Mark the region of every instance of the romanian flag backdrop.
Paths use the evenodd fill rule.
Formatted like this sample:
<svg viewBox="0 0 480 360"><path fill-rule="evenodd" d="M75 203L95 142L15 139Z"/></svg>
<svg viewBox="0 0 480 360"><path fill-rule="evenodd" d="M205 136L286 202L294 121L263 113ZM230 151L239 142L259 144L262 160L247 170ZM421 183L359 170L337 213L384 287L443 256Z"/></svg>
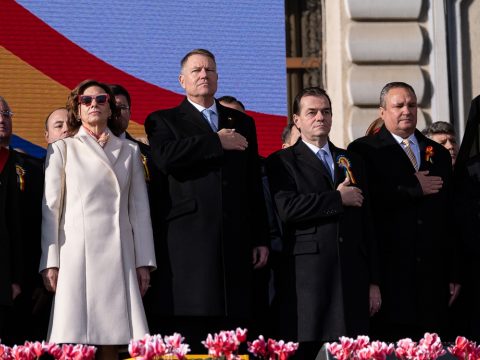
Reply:
<svg viewBox="0 0 480 360"><path fill-rule="evenodd" d="M55 0L44 1L30 0L0 0L0 93L9 103L13 111L14 145L36 156L42 156L46 144L43 138L45 117L54 109L64 106L69 91L84 79L91 78L104 82L121 84L130 91L132 99L132 120L128 131L137 136L143 136L143 121L150 112L175 106L183 99L183 90L178 83L179 61L189 51L195 48L207 48L216 55L219 75L218 97L225 95L235 96L245 104L248 112L256 121L260 153L265 156L280 148L280 134L286 123L286 77L285 54L284 2L280 0L198 0L79 1Z"/></svg>

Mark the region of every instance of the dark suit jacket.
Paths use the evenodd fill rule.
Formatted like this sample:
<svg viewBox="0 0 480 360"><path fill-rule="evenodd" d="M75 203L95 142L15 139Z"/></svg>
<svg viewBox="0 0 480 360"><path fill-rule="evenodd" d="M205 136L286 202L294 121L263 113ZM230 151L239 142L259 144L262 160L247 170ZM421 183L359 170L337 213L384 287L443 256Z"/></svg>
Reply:
<svg viewBox="0 0 480 360"><path fill-rule="evenodd" d="M247 138L249 146L246 151L224 151L217 134L213 132L199 111L185 99L177 108L155 112L146 117L145 126L151 146L152 156L163 177L153 186L160 187L162 192L156 200L160 208L159 221L156 226L156 246L158 270L152 274L152 290L150 295L157 313L190 316L228 316L241 317L250 315L251 292L252 248L267 242L266 218L258 156L255 126L252 118L240 112L222 106L217 102L219 117L219 128L233 128Z"/></svg>
<svg viewBox="0 0 480 360"><path fill-rule="evenodd" d="M12 283L22 284L22 274L23 258L19 222L18 195L16 183L15 158L13 150L9 150L9 157L0 175L0 306L8 306L12 305L12 298L11 287Z"/></svg>
<svg viewBox="0 0 480 360"><path fill-rule="evenodd" d="M345 179L345 174L335 161L342 154L350 160L352 170L358 186L366 193L366 184L363 164L359 158L329 143L335 165L335 183L331 178L326 169L318 158L300 139L294 146L280 151L270 156L267 161L267 169L273 197L280 217L284 224L284 251L287 255L284 270L279 281L282 285L277 295L280 297L280 336L301 341L332 341L343 335L352 335L368 333L369 303L369 283L376 283L378 275L374 261L376 261L374 239L371 231L367 198L362 207L343 207L340 193L336 189Z"/></svg>
<svg viewBox="0 0 480 360"><path fill-rule="evenodd" d="M350 144L348 149L361 155L365 161L371 194L372 211L380 248L382 307L378 315L389 323L396 323L416 326L421 331L440 331L448 302L448 280L455 280L453 265L453 241L452 228L451 158L445 148L416 131L415 135L419 143L421 160L419 171L428 170L430 175L440 176L443 180L443 187L438 194L424 196L419 182L414 174L415 170L405 152L384 125L376 135L363 137ZM431 147L433 154L431 161L427 161L426 148Z"/></svg>

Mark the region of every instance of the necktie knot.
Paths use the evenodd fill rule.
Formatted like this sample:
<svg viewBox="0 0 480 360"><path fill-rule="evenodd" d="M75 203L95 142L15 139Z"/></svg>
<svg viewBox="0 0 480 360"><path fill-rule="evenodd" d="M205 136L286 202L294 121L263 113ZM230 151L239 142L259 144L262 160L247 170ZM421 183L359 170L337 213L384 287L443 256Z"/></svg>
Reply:
<svg viewBox="0 0 480 360"><path fill-rule="evenodd" d="M415 170L418 170L419 169L417 161L414 153L410 144L410 140L408 139L404 139L403 138L402 143L404 146L405 153L406 153Z"/></svg>
<svg viewBox="0 0 480 360"><path fill-rule="evenodd" d="M212 129L212 130L216 132L218 129L213 118L214 113L215 114L213 110L209 109L204 109L202 112L202 114Z"/></svg>

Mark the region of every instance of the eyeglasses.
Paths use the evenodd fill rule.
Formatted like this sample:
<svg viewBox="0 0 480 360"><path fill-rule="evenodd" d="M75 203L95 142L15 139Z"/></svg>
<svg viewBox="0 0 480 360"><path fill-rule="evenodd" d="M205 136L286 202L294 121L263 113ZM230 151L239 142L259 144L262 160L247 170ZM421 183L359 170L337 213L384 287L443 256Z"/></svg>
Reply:
<svg viewBox="0 0 480 360"><path fill-rule="evenodd" d="M86 106L90 106L94 99L98 105L102 105L106 103L109 99L109 95L107 94L102 94L94 96L86 95L78 95L78 102Z"/></svg>
<svg viewBox="0 0 480 360"><path fill-rule="evenodd" d="M8 110L6 111L0 111L0 115L3 116L7 117L8 118L13 116L14 114L14 113Z"/></svg>
<svg viewBox="0 0 480 360"><path fill-rule="evenodd" d="M117 105L117 108L121 110L121 111L125 110L129 110L129 106L125 105Z"/></svg>

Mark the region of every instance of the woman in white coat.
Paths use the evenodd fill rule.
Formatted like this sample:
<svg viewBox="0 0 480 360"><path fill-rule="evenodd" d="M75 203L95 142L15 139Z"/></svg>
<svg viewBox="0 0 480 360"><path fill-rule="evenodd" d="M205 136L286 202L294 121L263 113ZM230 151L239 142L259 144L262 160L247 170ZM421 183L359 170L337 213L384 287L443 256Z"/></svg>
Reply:
<svg viewBox="0 0 480 360"><path fill-rule="evenodd" d="M49 329L48 340L59 343L76 343L98 345L97 358L116 358L116 345L126 344L133 338L142 338L148 331L142 298L149 286L150 272L156 267L148 198L139 149L132 141L118 139L115 135L118 112L113 95L107 85L93 80L85 80L71 92L67 101L68 117L67 123L71 137L56 141L48 147L46 163L42 229L42 254L40 268L46 288L55 293Z"/></svg>

